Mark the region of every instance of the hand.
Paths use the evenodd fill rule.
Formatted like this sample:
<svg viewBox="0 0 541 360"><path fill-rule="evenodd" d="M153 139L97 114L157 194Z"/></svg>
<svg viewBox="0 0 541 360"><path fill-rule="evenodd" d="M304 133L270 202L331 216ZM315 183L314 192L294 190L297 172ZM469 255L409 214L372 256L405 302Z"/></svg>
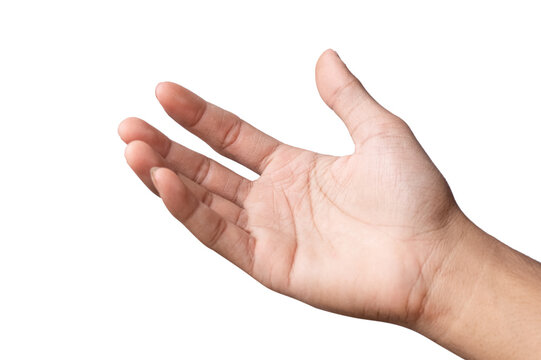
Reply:
<svg viewBox="0 0 541 360"><path fill-rule="evenodd" d="M323 155L284 144L256 129L236 116L209 103L182 87L171 83L161 83L156 90L156 96L168 114L181 125L205 141L218 152L244 165L260 175L256 181L249 181L219 164L174 142L141 119L127 118L119 127L120 137L127 143L126 155L128 163L145 184L160 196L170 212L202 242L228 259L266 286L317 307L344 314L404 324L415 322L422 312L432 277L445 252L441 249L452 247L447 235L454 219L462 216L444 179L425 153L406 124L377 103L349 71L334 51L328 50L320 58L316 67L316 81L321 97L345 123L355 143L355 153L341 157Z"/></svg>
<svg viewBox="0 0 541 360"><path fill-rule="evenodd" d="M126 155L128 163L145 184L160 196L171 213L205 244L227 258L267 287L315 306L342 314L391 322L412 328L461 356L473 359L535 359L541 348L539 304L541 300L541 264L511 249L477 228L459 209L445 180L429 159L404 122L383 108L370 96L332 50L321 55L316 68L316 81L321 97L344 121L355 143L355 154L339 157L315 153L286 145L259 131L234 115L207 102L180 86L164 82L156 88L156 95L167 113L181 125L201 138L217 151L260 174L257 180L249 181L219 164L174 142L139 118L127 118L119 127L120 136L127 144Z"/></svg>

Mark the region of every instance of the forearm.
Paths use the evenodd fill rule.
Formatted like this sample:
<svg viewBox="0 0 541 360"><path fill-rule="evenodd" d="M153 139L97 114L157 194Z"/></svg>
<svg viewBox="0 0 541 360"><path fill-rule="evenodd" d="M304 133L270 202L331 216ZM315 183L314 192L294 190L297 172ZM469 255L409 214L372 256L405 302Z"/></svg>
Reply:
<svg viewBox="0 0 541 360"><path fill-rule="evenodd" d="M538 359L541 355L541 264L534 260L510 248L482 231L464 217L457 222L450 252L435 269L430 289L426 297L423 312L416 326L416 330L457 354L467 359Z"/></svg>

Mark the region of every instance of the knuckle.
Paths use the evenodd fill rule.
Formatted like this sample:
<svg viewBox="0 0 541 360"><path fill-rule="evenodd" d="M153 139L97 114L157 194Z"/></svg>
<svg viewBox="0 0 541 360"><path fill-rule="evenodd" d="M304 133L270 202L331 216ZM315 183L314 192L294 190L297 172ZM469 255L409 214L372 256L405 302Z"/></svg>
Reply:
<svg viewBox="0 0 541 360"><path fill-rule="evenodd" d="M205 191L202 197L201 202L207 206L207 207L211 208L214 200L214 198L213 194L209 191Z"/></svg>
<svg viewBox="0 0 541 360"><path fill-rule="evenodd" d="M213 249L215 248L225 232L225 231L227 227L227 222L222 218L220 218L211 232L211 234L206 243L206 246Z"/></svg>
<svg viewBox="0 0 541 360"><path fill-rule="evenodd" d="M239 119L235 119L224 133L223 139L221 141L220 147L224 150L228 149L230 147L237 142L240 137L242 125L242 123Z"/></svg>
<svg viewBox="0 0 541 360"><path fill-rule="evenodd" d="M211 160L208 158L204 158L201 162L197 169L195 174L194 181L199 184L203 184L209 175L211 166Z"/></svg>

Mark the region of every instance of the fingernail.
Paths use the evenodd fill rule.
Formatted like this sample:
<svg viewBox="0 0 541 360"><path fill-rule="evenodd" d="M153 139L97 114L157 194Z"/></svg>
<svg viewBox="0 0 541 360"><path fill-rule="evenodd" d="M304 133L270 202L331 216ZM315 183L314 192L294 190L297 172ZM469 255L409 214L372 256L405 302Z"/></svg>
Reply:
<svg viewBox="0 0 541 360"><path fill-rule="evenodd" d="M152 167L150 170L150 174L153 181L155 178L155 173L157 169L158 171L159 167Z"/></svg>

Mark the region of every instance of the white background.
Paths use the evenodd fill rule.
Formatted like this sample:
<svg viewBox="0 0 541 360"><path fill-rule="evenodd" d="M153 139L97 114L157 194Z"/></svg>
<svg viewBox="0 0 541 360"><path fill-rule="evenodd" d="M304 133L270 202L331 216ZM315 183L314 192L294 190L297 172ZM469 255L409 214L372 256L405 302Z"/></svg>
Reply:
<svg viewBox="0 0 541 360"><path fill-rule="evenodd" d="M320 100L314 83L314 65L320 53L329 47L335 49L378 101L405 120L448 180L461 207L479 226L513 247L541 260L540 203L541 168L540 164L541 32L540 12L533 2L453 2L383 1L373 2L328 0L324 2L190 1L1 1L0 6L0 182L0 359L390 359L457 359L453 355L427 339L404 328L330 314L269 291L199 243L167 213L161 202L142 185L123 161L124 144L117 138L116 125L127 116L142 117L180 142L217 159L223 159L168 118L154 98L154 85L163 80L175 81L230 110L283 141L325 153L345 154L354 149L342 123ZM252 179L254 175L228 160L224 163Z"/></svg>

